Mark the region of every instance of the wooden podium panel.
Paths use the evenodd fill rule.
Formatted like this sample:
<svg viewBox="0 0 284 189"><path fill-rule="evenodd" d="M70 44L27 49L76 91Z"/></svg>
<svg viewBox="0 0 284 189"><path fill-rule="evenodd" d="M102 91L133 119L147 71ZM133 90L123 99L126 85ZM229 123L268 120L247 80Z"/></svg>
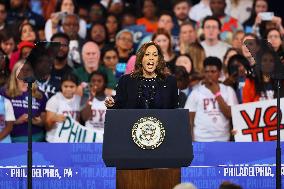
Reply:
<svg viewBox="0 0 284 189"><path fill-rule="evenodd" d="M154 169L150 169L130 170L116 170L116 189L172 189L173 187L181 182L181 169L179 168L158 168Z"/></svg>

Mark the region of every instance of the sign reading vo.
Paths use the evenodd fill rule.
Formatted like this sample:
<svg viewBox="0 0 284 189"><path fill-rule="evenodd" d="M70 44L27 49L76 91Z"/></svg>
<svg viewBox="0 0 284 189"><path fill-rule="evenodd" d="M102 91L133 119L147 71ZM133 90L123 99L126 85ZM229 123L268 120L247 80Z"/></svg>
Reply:
<svg viewBox="0 0 284 189"><path fill-rule="evenodd" d="M233 126L236 131L235 140L240 142L257 141L273 141L277 139L277 113L276 100L265 100L267 101L262 101L237 105L232 107L232 112ZM281 116L281 126L280 124L281 139L283 142L284 138L284 127L282 119L282 113L281 113L280 118ZM284 104L284 98L281 99L281 104ZM284 112L283 105L280 111Z"/></svg>

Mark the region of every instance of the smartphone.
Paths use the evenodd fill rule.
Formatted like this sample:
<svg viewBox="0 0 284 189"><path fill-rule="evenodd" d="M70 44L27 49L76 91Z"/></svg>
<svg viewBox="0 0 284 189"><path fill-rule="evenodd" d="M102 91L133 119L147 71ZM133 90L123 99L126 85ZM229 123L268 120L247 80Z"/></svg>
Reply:
<svg viewBox="0 0 284 189"><path fill-rule="evenodd" d="M67 13L65 12L58 12L57 15L58 19L61 20L63 19L66 14L67 16Z"/></svg>
<svg viewBox="0 0 284 189"><path fill-rule="evenodd" d="M274 16L274 12L262 12L258 14L260 15L260 16L263 21L271 21Z"/></svg>

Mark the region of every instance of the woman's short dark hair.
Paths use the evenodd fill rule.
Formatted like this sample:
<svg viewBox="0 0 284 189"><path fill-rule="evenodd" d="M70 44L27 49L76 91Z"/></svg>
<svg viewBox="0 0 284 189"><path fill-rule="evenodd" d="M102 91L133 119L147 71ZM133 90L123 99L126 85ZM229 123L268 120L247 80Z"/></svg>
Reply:
<svg viewBox="0 0 284 189"><path fill-rule="evenodd" d="M143 72L142 61L146 51L149 46L154 46L157 48L158 52L158 64L156 68L155 72L159 78L160 78L164 79L165 77L164 71L165 65L165 61L161 50L158 44L154 43L153 41L149 41L149 42L143 44L139 50L137 51L136 56L136 60L134 70L132 74L130 74L134 77L141 77L143 76Z"/></svg>
<svg viewBox="0 0 284 189"><path fill-rule="evenodd" d="M77 76L73 73L71 72L67 72L67 73L63 75L61 82L61 86L62 85L64 81L71 81L76 84L77 87L79 84L79 80Z"/></svg>
<svg viewBox="0 0 284 189"><path fill-rule="evenodd" d="M205 59L203 64L205 69L206 66L216 66L219 71L223 70L222 69L222 61L217 57L210 56L206 58Z"/></svg>

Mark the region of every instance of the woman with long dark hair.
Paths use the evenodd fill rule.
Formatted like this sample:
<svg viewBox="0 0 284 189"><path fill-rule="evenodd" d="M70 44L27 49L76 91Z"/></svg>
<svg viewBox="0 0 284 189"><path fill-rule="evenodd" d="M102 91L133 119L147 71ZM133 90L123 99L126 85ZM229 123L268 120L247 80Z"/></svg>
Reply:
<svg viewBox="0 0 284 189"><path fill-rule="evenodd" d="M264 50L260 50L256 55L256 62L257 62L254 67L254 77L250 77L246 79L245 84L243 90L243 103L259 101L266 100L274 99L276 96L277 87L272 75L274 73L274 69L276 69L276 68L275 64L279 64L279 62L277 62L277 54L272 50L274 49L266 49ZM280 96L283 97L284 95L284 91L282 86L281 85L280 92Z"/></svg>
<svg viewBox="0 0 284 189"><path fill-rule="evenodd" d="M268 1L266 0L254 0L252 8L251 16L243 23L245 33L253 33L253 26L259 24L261 21L260 17L257 15L262 12L267 12L268 10Z"/></svg>
<svg viewBox="0 0 284 189"><path fill-rule="evenodd" d="M135 70L130 74L122 76L119 81L116 92L116 96L114 98L110 97L106 97L105 103L108 108L125 109L169 109L178 107L178 92L176 80L173 76L166 76L164 73L165 63L163 55L159 45L151 41L144 44L138 51L136 55Z"/></svg>

